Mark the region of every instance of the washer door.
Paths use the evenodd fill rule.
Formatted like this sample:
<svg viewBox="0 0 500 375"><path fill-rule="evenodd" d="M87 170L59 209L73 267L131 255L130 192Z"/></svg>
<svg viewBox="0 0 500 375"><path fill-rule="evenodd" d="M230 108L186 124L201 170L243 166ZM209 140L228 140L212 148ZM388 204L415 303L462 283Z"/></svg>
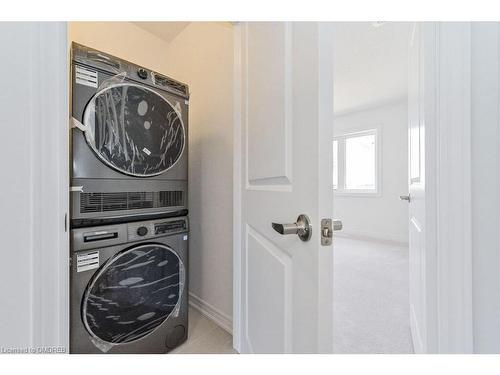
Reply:
<svg viewBox="0 0 500 375"><path fill-rule="evenodd" d="M99 158L109 166L122 173L138 177L149 177L161 174L173 166L179 159L183 151L185 142L185 132L182 120L176 109L163 97L157 92L144 86L131 83L122 83L109 86L97 92L85 108L83 121L87 129L85 133L87 142Z"/></svg>
<svg viewBox="0 0 500 375"><path fill-rule="evenodd" d="M181 297L184 274L184 270L182 262L178 256L170 247L159 244L148 244L134 247L123 251L113 256L100 268L89 282L84 294L82 302L82 317L85 327L93 337L111 344L129 343L147 335L164 322L176 309Z"/></svg>

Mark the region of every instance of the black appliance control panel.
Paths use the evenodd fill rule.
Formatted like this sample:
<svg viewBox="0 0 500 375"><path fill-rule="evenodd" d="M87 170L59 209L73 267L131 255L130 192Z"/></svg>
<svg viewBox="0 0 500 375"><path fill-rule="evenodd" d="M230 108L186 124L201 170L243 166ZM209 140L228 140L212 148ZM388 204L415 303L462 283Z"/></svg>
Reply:
<svg viewBox="0 0 500 375"><path fill-rule="evenodd" d="M161 219L152 221L136 222L127 224L128 230L128 241L149 239L162 236L185 232L188 230L188 219L185 217L179 217L175 218Z"/></svg>
<svg viewBox="0 0 500 375"><path fill-rule="evenodd" d="M163 234L185 230L187 229L187 224L186 220L174 220L170 221L161 223L158 223L154 225L156 235L161 234Z"/></svg>

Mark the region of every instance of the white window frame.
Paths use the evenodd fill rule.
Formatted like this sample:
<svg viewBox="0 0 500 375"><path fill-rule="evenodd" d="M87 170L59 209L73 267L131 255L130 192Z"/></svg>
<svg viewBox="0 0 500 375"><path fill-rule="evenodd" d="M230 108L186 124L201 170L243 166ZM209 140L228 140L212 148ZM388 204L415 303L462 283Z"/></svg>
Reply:
<svg viewBox="0 0 500 375"><path fill-rule="evenodd" d="M338 158L337 162L338 174L338 185L336 189L334 187L334 194L337 196L358 196L377 197L381 196L381 178L382 174L381 159L381 134L380 127L371 127L369 129L344 133L334 136L332 143L333 148L333 141L338 141ZM348 189L345 187L346 173L346 139L352 138L366 135L374 135L375 139L375 189Z"/></svg>

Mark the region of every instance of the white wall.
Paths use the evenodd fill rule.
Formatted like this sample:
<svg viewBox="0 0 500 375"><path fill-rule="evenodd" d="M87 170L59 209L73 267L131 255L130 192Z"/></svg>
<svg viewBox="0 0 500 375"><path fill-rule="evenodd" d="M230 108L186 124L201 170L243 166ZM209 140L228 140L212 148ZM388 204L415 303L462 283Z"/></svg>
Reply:
<svg viewBox="0 0 500 375"><path fill-rule="evenodd" d="M68 316L69 264L68 234L64 230L64 221L68 206L68 78L67 32L65 23L36 23L2 22L0 26L0 44L2 48L1 70L8 72L3 79L0 94L0 111L2 115L2 145L0 152L2 162L2 181L0 199L0 230L2 258L0 265L0 351L18 348L40 349L44 347L57 346L67 349L69 328Z"/></svg>
<svg viewBox="0 0 500 375"><path fill-rule="evenodd" d="M232 317L232 204L233 90L233 31L231 25L222 23L198 23L192 23L171 42L167 51L168 67L167 74L189 84L191 90L189 134L190 139L189 158L189 205L191 229L190 240L190 284L191 300L212 312L225 326L231 325Z"/></svg>
<svg viewBox="0 0 500 375"><path fill-rule="evenodd" d="M407 194L408 190L407 119L407 104L405 98L379 107L336 115L334 122L334 135L338 135L363 130L379 128L378 138L381 149L381 176L380 196L348 196L334 195L334 210L335 218L341 219L343 223L342 235L354 236L408 243L408 204L399 200L400 195Z"/></svg>
<svg viewBox="0 0 500 375"><path fill-rule="evenodd" d="M472 173L472 207L473 291L474 341L474 351L482 353L500 353L500 196L500 117L499 113L500 99L500 23L472 23Z"/></svg>
<svg viewBox="0 0 500 375"><path fill-rule="evenodd" d="M166 52L169 44L165 41L130 22L69 22L69 40L110 54L137 64L157 71L161 73L167 74L167 63Z"/></svg>

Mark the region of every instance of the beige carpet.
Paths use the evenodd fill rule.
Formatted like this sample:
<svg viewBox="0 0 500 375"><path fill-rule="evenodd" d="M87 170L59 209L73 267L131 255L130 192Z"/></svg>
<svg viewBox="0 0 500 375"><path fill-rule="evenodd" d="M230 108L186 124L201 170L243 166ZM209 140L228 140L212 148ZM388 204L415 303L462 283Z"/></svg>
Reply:
<svg viewBox="0 0 500 375"><path fill-rule="evenodd" d="M408 248L374 242L369 242L337 237L335 241L334 252L334 353L413 353L410 333L409 318L408 275Z"/></svg>

